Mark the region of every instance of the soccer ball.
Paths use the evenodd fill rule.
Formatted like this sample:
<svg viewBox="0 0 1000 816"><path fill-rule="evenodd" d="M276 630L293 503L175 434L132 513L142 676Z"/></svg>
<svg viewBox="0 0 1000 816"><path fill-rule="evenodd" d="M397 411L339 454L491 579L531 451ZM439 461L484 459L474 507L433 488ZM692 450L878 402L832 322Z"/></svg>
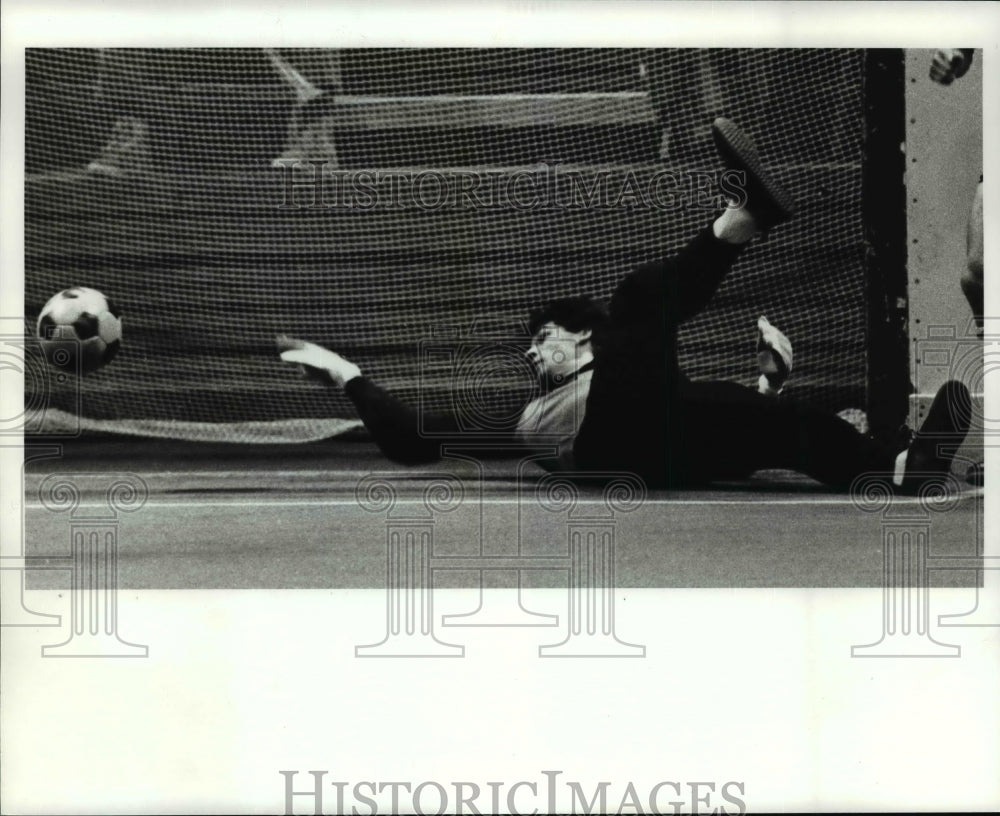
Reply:
<svg viewBox="0 0 1000 816"><path fill-rule="evenodd" d="M59 292L46 303L38 317L36 333L44 355L50 364L63 370L87 374L107 364L118 352L122 335L122 325L118 311L101 292L91 288L73 287Z"/></svg>

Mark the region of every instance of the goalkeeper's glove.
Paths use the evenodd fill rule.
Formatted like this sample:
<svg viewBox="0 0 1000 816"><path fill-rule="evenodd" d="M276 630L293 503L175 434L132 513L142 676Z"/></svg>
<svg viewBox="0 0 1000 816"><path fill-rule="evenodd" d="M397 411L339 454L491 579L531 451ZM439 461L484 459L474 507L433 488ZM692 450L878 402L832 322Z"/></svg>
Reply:
<svg viewBox="0 0 1000 816"><path fill-rule="evenodd" d="M771 396L777 395L782 389L792 370L793 354L791 343L785 335L762 316L758 321L757 351L759 368L761 373L758 383L760 393Z"/></svg>
<svg viewBox="0 0 1000 816"><path fill-rule="evenodd" d="M334 352L312 343L300 340L280 334L277 338L277 345L280 356L283 362L298 365L303 374L323 381L330 382L342 388L349 381L362 375L360 369L353 363Z"/></svg>

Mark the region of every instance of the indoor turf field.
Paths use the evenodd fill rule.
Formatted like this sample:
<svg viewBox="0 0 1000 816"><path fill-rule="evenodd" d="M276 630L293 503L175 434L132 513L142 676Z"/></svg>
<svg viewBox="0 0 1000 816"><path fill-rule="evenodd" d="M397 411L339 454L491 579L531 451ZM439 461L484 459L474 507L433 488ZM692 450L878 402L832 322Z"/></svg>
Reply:
<svg viewBox="0 0 1000 816"><path fill-rule="evenodd" d="M293 446L208 445L172 442L152 444L99 439L62 442L62 457L28 462L25 479L26 555L67 555L70 518L43 506L38 492L52 474L70 474L80 491L81 508L106 509L105 491L121 476L135 473L148 488L148 498L138 511L119 513L119 584L126 589L327 588L380 588L386 581L386 514L363 508L357 486L369 474L385 475L398 494L395 515L436 518L433 548L439 581L474 587L478 582L472 557L486 556L495 568L499 558L521 555L554 556L566 553L570 511L540 504L536 489L545 473L528 467L519 486L516 460L485 461L481 473L468 462L442 463L432 468L409 469L387 463L370 443L333 441ZM966 485L945 512L931 512L915 498L896 497L888 511L864 512L851 499L789 472L768 472L746 481L708 490L650 491L634 510L614 513L617 553L614 582L620 587L881 587L883 579L883 529L900 518L930 532L931 585L972 586L982 550L983 490ZM457 510L428 514L424 506L425 489L443 474L459 474L465 493ZM574 520L605 508L600 487L581 486ZM565 583L566 569L535 570L535 580ZM28 570L28 587L58 580L55 572ZM455 567L440 559L455 557Z"/></svg>

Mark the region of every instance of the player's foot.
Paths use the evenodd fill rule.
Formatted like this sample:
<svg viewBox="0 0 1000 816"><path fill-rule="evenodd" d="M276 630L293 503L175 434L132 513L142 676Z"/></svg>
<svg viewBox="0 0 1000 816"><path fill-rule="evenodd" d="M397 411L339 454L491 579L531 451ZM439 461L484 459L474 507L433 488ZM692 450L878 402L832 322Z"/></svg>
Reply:
<svg viewBox="0 0 1000 816"><path fill-rule="evenodd" d="M717 151L727 169L745 172L747 198L745 207L754 217L760 229L765 230L790 218L794 209L793 199L765 170L753 141L741 128L727 118L719 117L713 122L712 131Z"/></svg>
<svg viewBox="0 0 1000 816"><path fill-rule="evenodd" d="M338 158L333 134L332 119L333 98L326 93L300 103L293 114L290 126L290 134L284 150L272 162L272 166L277 168L309 162L323 162L326 168L333 169L338 168Z"/></svg>
<svg viewBox="0 0 1000 816"><path fill-rule="evenodd" d="M110 137L100 157L90 162L86 167L89 173L115 177L121 177L147 171L150 166L150 155L148 141L148 130L145 121L140 118L132 116L123 116L116 120Z"/></svg>
<svg viewBox="0 0 1000 816"><path fill-rule="evenodd" d="M286 335L279 335L276 340L279 355L283 362L299 366L302 373L313 378L333 383L342 388L348 381L362 375L360 369L337 353L312 343L292 338Z"/></svg>
<svg viewBox="0 0 1000 816"><path fill-rule="evenodd" d="M759 392L768 396L775 396L779 394L792 370L793 352L791 343L785 335L768 321L766 317L761 316L758 321L757 356L761 374L758 385Z"/></svg>
<svg viewBox="0 0 1000 816"><path fill-rule="evenodd" d="M984 487L984 462L979 462L973 464L968 467L966 475L966 482L971 485L978 487Z"/></svg>
<svg viewBox="0 0 1000 816"><path fill-rule="evenodd" d="M967 387L960 382L952 380L945 383L936 394L926 419L907 450L902 485L904 491L913 492L928 481L944 479L950 472L954 453L963 441L971 423L971 398Z"/></svg>

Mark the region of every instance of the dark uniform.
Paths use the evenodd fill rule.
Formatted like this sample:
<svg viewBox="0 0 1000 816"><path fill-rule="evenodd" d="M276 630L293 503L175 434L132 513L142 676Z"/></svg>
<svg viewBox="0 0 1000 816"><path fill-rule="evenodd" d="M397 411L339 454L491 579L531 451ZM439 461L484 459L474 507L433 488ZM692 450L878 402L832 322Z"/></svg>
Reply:
<svg viewBox="0 0 1000 816"><path fill-rule="evenodd" d="M780 468L798 471L832 486L846 488L863 472L891 472L897 452L862 434L840 417L785 399L778 400L738 384L718 381L689 382L680 370L677 351L677 327L703 309L743 248L716 239L708 227L671 259L642 266L621 281L610 303L611 326L603 339L593 368L531 403L510 435L512 444L546 448L557 442L560 454L546 464L556 469L635 472L651 486L685 487L749 474L758 469ZM361 376L348 382L345 389L383 453L393 460L413 465L438 459L443 444L467 443L454 416L421 416Z"/></svg>

